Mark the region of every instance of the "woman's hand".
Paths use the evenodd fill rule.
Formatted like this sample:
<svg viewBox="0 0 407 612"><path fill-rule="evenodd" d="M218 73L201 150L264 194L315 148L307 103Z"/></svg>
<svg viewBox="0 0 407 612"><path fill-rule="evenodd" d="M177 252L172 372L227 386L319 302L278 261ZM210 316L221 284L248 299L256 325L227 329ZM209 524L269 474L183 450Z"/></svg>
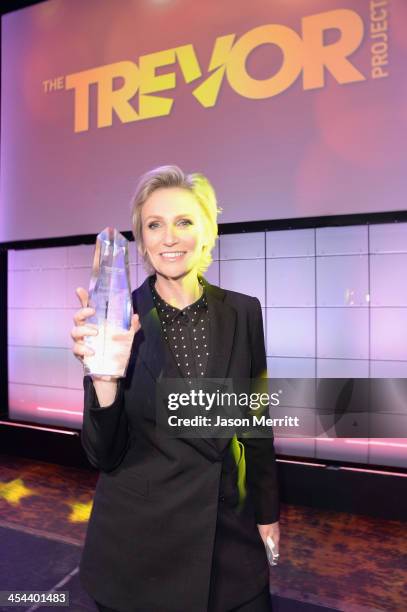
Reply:
<svg viewBox="0 0 407 612"><path fill-rule="evenodd" d="M274 554L279 554L279 546L280 534L279 521L269 524L263 524L265 525L259 524L257 525L259 532L265 547L267 547L267 539L270 535L273 541L275 546L274 550Z"/></svg>
<svg viewBox="0 0 407 612"><path fill-rule="evenodd" d="M82 288L77 288L76 293L80 301L82 308L76 312L73 318L75 324L71 331L71 336L74 341L74 344L72 349L74 356L80 360L83 364L83 358L94 354L93 350L86 346L85 341L85 337L91 335L97 335L98 333L96 325L86 324L86 320L95 314L95 310L87 306L88 302L88 292Z"/></svg>
<svg viewBox="0 0 407 612"><path fill-rule="evenodd" d="M80 287L75 290L82 307L74 314L74 326L71 331L71 336L74 341L73 349L73 354L83 363L86 356L90 356L94 354L93 350L85 344L85 340L86 336L94 336L98 334L97 326L86 322L88 318L95 314L95 310L87 306L88 302L88 293L85 289ZM110 338L113 342L114 346L114 356L118 366L118 371L125 372L129 359L135 333L141 328L139 320L138 313L132 316L130 329L122 333L114 335ZM110 377L101 376L96 379L107 381L111 381Z"/></svg>

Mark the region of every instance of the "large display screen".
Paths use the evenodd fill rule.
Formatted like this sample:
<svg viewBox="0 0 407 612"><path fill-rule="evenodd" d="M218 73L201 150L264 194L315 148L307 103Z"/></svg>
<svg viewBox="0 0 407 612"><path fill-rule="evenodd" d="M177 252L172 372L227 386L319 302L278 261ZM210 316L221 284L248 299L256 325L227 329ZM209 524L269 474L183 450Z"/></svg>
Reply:
<svg viewBox="0 0 407 612"><path fill-rule="evenodd" d="M198 4L189 0L51 0L2 17L1 168L0 242L93 233L108 225L130 230L130 201L139 174L161 164L177 164L186 171L200 171L207 175L215 186L223 213L219 221L228 222L398 210L405 207L406 178L404 148L407 117L405 110L407 45L405 33L407 2L380 0L272 0L207 0Z"/></svg>

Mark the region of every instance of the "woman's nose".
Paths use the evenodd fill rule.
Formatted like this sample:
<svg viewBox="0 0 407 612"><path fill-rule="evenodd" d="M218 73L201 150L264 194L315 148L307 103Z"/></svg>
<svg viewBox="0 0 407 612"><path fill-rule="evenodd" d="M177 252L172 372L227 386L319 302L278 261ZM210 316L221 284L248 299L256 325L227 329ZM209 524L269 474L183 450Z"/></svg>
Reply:
<svg viewBox="0 0 407 612"><path fill-rule="evenodd" d="M165 231L164 241L166 245L171 245L177 242L177 235L176 228L170 227L172 226L167 226L166 230Z"/></svg>

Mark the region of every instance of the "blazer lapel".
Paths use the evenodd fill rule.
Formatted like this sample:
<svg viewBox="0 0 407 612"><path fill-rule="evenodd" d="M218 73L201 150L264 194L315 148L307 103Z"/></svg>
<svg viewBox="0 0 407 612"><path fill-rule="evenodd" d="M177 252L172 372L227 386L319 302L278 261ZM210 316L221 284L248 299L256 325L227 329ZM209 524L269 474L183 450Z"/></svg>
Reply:
<svg viewBox="0 0 407 612"><path fill-rule="evenodd" d="M205 375L205 379L223 379L227 377L229 369L229 365L233 348L237 317L235 309L224 302L226 292L219 287L210 284L203 278L204 283L207 291L207 298L210 330L209 337L210 341L209 346L210 354ZM230 438L207 438L217 449L222 454L230 441Z"/></svg>
<svg viewBox="0 0 407 612"><path fill-rule="evenodd" d="M224 302L225 294L224 290L216 286L209 284L203 277L202 279L207 291L207 297L210 331L210 358L208 362L205 374L206 378L224 378L227 376L233 345L236 323L236 311L230 306Z"/></svg>
<svg viewBox="0 0 407 612"><path fill-rule="evenodd" d="M135 313L138 313L141 326L141 337L139 345L139 357L144 363L155 381L160 375L165 365L165 359L164 342L161 336L161 324L154 303L149 285L149 277L143 283L133 294L133 308Z"/></svg>

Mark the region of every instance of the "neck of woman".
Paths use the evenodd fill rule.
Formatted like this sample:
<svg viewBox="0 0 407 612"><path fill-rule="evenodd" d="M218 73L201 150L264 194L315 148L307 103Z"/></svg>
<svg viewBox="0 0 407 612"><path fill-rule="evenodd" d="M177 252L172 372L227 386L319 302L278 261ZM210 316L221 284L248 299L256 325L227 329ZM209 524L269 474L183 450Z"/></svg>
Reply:
<svg viewBox="0 0 407 612"><path fill-rule="evenodd" d="M175 308L182 309L197 301L202 296L203 288L199 282L196 270L190 272L177 278L168 277L156 272L155 288L161 298Z"/></svg>

